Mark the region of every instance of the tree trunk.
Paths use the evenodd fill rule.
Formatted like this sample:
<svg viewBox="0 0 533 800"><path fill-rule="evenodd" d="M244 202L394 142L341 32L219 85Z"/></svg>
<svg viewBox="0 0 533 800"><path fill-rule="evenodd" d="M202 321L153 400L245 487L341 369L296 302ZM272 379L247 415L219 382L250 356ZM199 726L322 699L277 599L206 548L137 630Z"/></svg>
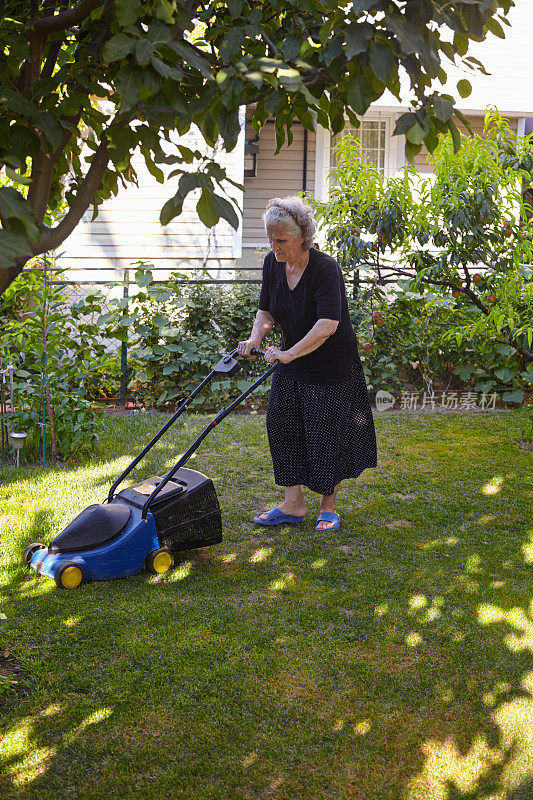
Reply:
<svg viewBox="0 0 533 800"><path fill-rule="evenodd" d="M0 269L0 297L8 287L22 271L24 265L18 265L5 269Z"/></svg>

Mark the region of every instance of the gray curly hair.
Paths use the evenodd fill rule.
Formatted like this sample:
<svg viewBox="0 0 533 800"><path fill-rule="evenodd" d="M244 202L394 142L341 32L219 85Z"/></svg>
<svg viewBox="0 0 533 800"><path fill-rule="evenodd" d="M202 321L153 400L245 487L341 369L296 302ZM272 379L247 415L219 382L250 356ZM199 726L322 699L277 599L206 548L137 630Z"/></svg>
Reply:
<svg viewBox="0 0 533 800"><path fill-rule="evenodd" d="M272 198L267 204L263 218L266 234L276 228L282 228L296 236L303 236L302 250L309 250L313 245L316 228L316 222L311 207L303 202L299 196L288 196L284 198Z"/></svg>

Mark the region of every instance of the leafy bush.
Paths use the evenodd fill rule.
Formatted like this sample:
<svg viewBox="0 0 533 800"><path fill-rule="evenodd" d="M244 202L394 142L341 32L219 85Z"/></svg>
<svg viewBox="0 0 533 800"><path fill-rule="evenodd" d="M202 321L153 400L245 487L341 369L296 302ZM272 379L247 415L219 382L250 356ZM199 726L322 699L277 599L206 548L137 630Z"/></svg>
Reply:
<svg viewBox="0 0 533 800"><path fill-rule="evenodd" d="M88 395L88 387L94 379L94 374L102 375L116 369L116 360L108 351L100 336L98 325L82 317L82 305L71 306L66 292L54 283L61 274L50 261L43 260L40 269L24 271L7 290L2 299L2 322L5 334L0 349L0 358L4 367L11 362L14 367L15 408L12 412L10 422L13 427L24 430L30 434L24 453L26 457L36 457L41 451L40 441L44 422L47 429L48 453L51 458L71 459L93 449L97 440L101 419L101 412L91 404ZM93 307L96 302L96 295L90 300Z"/></svg>
<svg viewBox="0 0 533 800"><path fill-rule="evenodd" d="M149 264L140 264L135 276L136 286L124 311L130 339L129 360L131 375L129 390L141 405L159 407L176 402L188 395L212 369L219 355L228 352L249 335L257 308L258 288L243 286L230 290L218 286L190 282L182 286L183 275L173 273L165 284L155 283ZM259 359L255 362L240 361L244 377L233 381L226 379L215 380L192 402L195 408L212 409L246 387L250 379L264 371L267 366ZM262 384L248 404L257 404L259 396L268 392L268 385Z"/></svg>
<svg viewBox="0 0 533 800"><path fill-rule="evenodd" d="M365 345L365 369L371 384L384 386L400 382L413 362L428 388L436 376L452 371L456 379L473 382L477 391L489 391L497 386L509 389L503 399L522 403L525 389L533 384L533 292L531 263L533 229L522 193L523 185L530 185L533 166L533 139L517 135L495 110L485 120L484 136L463 137L461 149L455 154L452 139L443 138L433 153L434 176L421 176L407 163L401 176L383 181L376 167L362 162L359 139L347 136L336 145L337 167L332 173L330 200L324 204L308 198L327 233L327 248L341 264L348 284L353 287L360 341Z"/></svg>

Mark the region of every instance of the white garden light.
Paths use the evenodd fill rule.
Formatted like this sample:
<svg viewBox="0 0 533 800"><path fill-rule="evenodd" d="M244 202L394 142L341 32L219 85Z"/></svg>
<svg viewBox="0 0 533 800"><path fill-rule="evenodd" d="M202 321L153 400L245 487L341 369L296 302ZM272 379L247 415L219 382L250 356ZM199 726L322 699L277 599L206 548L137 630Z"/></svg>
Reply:
<svg viewBox="0 0 533 800"><path fill-rule="evenodd" d="M13 431L9 434L16 456L16 465L18 469L20 462L20 452L29 433L23 432L19 432Z"/></svg>

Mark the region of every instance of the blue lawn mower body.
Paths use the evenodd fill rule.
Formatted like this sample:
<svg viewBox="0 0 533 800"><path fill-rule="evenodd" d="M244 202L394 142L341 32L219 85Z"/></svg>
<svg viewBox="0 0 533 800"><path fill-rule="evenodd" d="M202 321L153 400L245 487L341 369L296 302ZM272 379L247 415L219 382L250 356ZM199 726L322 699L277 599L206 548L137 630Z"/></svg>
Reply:
<svg viewBox="0 0 533 800"><path fill-rule="evenodd" d="M236 350L221 359L211 372L179 407L170 419L116 480L110 489L106 502L89 506L76 517L48 546L34 542L24 550L25 563L40 574L53 579L60 588L74 588L84 581L103 580L134 575L145 569L156 575L171 569L176 553L222 542L221 510L213 483L205 474L183 466L210 431L273 372L275 364L226 408L222 409L170 471L161 477L154 476L114 493L121 482L173 424L203 387L217 374L233 375L241 368L234 357Z"/></svg>
<svg viewBox="0 0 533 800"><path fill-rule="evenodd" d="M151 513L143 520L139 509L131 509L120 501L114 500L109 509L124 509L127 513L127 521L117 536L112 534L112 524L104 527L111 540L105 540L99 547L97 541L92 541L89 547L75 545L75 536L69 536L69 528L79 521L83 523L96 515L102 523L112 523L116 521L110 516L108 520L100 511L106 511L106 506L91 505L64 530L49 546L36 548L30 557L29 566L42 575L54 579L61 576L62 572L71 565L79 567L85 580L102 580L118 577L124 577L136 574L143 568L146 557L160 546L154 519ZM69 537L72 541L69 547Z"/></svg>

